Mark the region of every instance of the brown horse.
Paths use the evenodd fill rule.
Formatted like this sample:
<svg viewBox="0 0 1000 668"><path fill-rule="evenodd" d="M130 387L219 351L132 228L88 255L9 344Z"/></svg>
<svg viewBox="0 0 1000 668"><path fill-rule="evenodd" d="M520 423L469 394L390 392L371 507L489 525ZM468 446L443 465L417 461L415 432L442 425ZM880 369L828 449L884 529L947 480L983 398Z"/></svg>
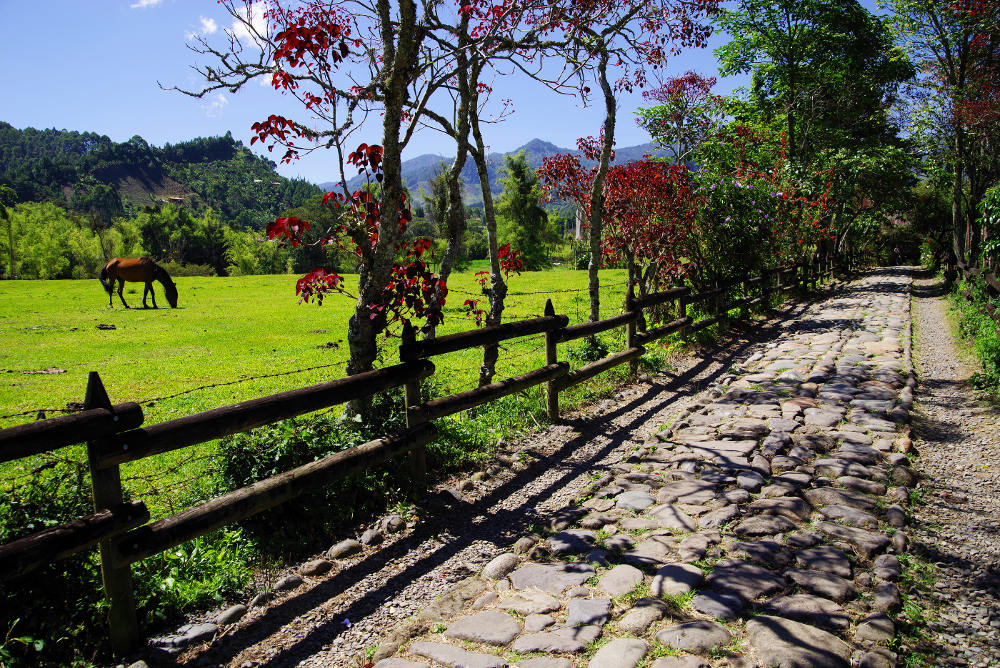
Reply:
<svg viewBox="0 0 1000 668"><path fill-rule="evenodd" d="M149 257L142 257L137 259L129 259L115 258L108 262L102 270L99 277L100 282L109 295L109 306L113 306L113 293L115 282L118 281L118 294L125 308L130 308L124 299L122 294L125 282L144 282L143 307L149 308L146 303L147 294L152 294L153 308L157 308L152 282L157 279L163 286L165 295L172 308L176 308L178 296L176 286L166 271Z"/></svg>

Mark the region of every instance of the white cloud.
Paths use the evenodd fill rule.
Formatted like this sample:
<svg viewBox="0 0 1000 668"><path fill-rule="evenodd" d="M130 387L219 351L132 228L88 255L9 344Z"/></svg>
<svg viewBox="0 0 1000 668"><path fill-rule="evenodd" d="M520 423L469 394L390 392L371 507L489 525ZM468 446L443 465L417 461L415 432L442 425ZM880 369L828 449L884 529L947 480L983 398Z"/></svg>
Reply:
<svg viewBox="0 0 1000 668"><path fill-rule="evenodd" d="M191 40L199 36L202 36L214 34L218 29L218 24L214 19L201 16L200 18L200 28L196 30L192 30L185 33L185 37L187 40Z"/></svg>
<svg viewBox="0 0 1000 668"><path fill-rule="evenodd" d="M258 46L255 34L267 35L267 21L265 15L267 4L265 0L259 0L249 5L246 10L246 14L242 14L241 18L246 18L246 23L242 20L234 20L231 28L233 35L237 38ZM250 28L245 24L250 23Z"/></svg>
<svg viewBox="0 0 1000 668"><path fill-rule="evenodd" d="M129 6L134 9L137 8L145 9L146 8L153 7L161 3L164 0L138 0L134 3Z"/></svg>
<svg viewBox="0 0 1000 668"><path fill-rule="evenodd" d="M203 104L202 107L208 117L217 117L221 115L224 108L228 105L229 101L227 97L220 92Z"/></svg>
<svg viewBox="0 0 1000 668"><path fill-rule="evenodd" d="M201 28L200 33L206 35L214 34L218 29L218 24L214 19L201 16L200 18Z"/></svg>

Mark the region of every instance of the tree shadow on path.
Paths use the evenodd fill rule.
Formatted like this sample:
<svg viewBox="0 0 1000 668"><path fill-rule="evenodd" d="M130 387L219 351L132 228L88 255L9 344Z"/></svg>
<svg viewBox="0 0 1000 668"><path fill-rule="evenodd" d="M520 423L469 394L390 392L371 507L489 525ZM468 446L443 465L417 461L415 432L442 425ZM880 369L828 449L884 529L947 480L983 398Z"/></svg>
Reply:
<svg viewBox="0 0 1000 668"><path fill-rule="evenodd" d="M381 581L379 585L317 623L290 645L279 649L261 666L294 666L330 645L348 628L344 620L358 621L394 598L404 588L435 569L477 541L487 541L502 549L529 531L540 518L533 508L585 473L608 470L599 463L613 451L632 439L633 433L678 399L696 394L725 374L728 367L745 356L751 347L781 335L813 302L797 301L771 313L765 323L738 321L717 341L699 350L699 362L671 378L652 382L642 394L597 417L578 416L563 422L574 429L565 443L470 504L443 492L432 498L427 520L417 525L411 533L333 575L269 608L260 618L239 627L233 635L217 639L207 650L188 658L186 665L226 665L247 649L264 641L300 616L308 614L396 560L403 559L420 546L427 554ZM517 508L501 509L493 507L556 468L562 473L543 488L532 493ZM598 436L608 441L583 461L573 461L569 458ZM622 425L615 421L639 409L643 409ZM473 573L453 571L455 581ZM424 543L435 537L438 544L429 550Z"/></svg>

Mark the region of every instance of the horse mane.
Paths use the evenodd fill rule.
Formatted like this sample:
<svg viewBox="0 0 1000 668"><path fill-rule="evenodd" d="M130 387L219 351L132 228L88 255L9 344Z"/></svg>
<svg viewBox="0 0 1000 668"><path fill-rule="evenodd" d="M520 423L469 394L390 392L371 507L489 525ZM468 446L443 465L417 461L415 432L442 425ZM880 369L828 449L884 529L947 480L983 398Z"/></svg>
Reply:
<svg viewBox="0 0 1000 668"><path fill-rule="evenodd" d="M173 285L174 282L167 271L153 259L147 256L142 256L141 260L152 265L154 274L154 279L159 281L165 285Z"/></svg>

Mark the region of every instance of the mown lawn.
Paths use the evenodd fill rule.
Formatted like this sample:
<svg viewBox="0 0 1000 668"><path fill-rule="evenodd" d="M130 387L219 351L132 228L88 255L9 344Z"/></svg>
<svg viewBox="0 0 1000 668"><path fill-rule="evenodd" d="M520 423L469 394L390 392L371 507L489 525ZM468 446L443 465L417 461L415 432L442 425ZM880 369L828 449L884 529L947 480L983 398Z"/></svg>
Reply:
<svg viewBox="0 0 1000 668"><path fill-rule="evenodd" d="M53 417L70 404L83 401L88 372L99 371L112 402L135 401L142 404L146 425L343 376L348 354L344 337L354 301L333 295L320 306L298 303L294 293L295 275L219 278L179 277L179 309L170 309L160 297L158 310L141 308L142 284L128 284L125 295L132 309L122 309L116 293L114 308L108 308L107 296L97 281L2 281L0 289L0 428L32 421L40 410ZM159 497L160 503L151 499L154 516L172 512L173 489L199 496L212 490L190 488L209 484L213 443L128 464L122 469L126 487L138 498ZM505 320L540 316L547 298L574 323L584 321L589 313L586 271L554 270L512 276ZM436 357L438 393L461 391L475 386L482 353L477 349ZM507 377L545 364L542 336L504 342L497 377ZM451 276L451 296L440 335L474 327L461 304L480 293L472 271ZM624 290L624 271L602 271L603 316L621 312ZM38 461L27 460L0 466L0 480L27 474ZM384 346L383 366L397 361L395 340ZM84 456L76 446L62 454L78 459ZM560 359L569 359L566 345L560 347ZM115 329L98 329L98 325L113 325Z"/></svg>
<svg viewBox="0 0 1000 668"><path fill-rule="evenodd" d="M4 342L0 356L0 428L33 419L38 410L64 409L71 402L82 402L89 370L99 372L113 402L136 401L142 403L148 424L199 411L343 376L347 355L345 333L354 302L346 297L330 296L321 307L298 303L294 293L295 275L178 279L179 309L164 308L165 298L159 298L160 310L141 309L142 284L128 284L125 297L133 309L122 308L115 294L115 308L108 308L107 297L97 281L0 281L0 336ZM505 319L540 316L546 298L551 297L557 312L569 315L572 323L585 320L588 310L585 271L555 270L512 277ZM475 323L463 315L462 302L479 290L471 272L451 276L452 293L441 334L473 328ZM452 387L474 382L481 352L471 351L435 360ZM606 315L621 311L624 275L622 271L602 271ZM541 342L537 339L505 344L504 358L522 357ZM385 346L385 365L396 360L395 344ZM113 330L97 329L102 324L115 326Z"/></svg>

